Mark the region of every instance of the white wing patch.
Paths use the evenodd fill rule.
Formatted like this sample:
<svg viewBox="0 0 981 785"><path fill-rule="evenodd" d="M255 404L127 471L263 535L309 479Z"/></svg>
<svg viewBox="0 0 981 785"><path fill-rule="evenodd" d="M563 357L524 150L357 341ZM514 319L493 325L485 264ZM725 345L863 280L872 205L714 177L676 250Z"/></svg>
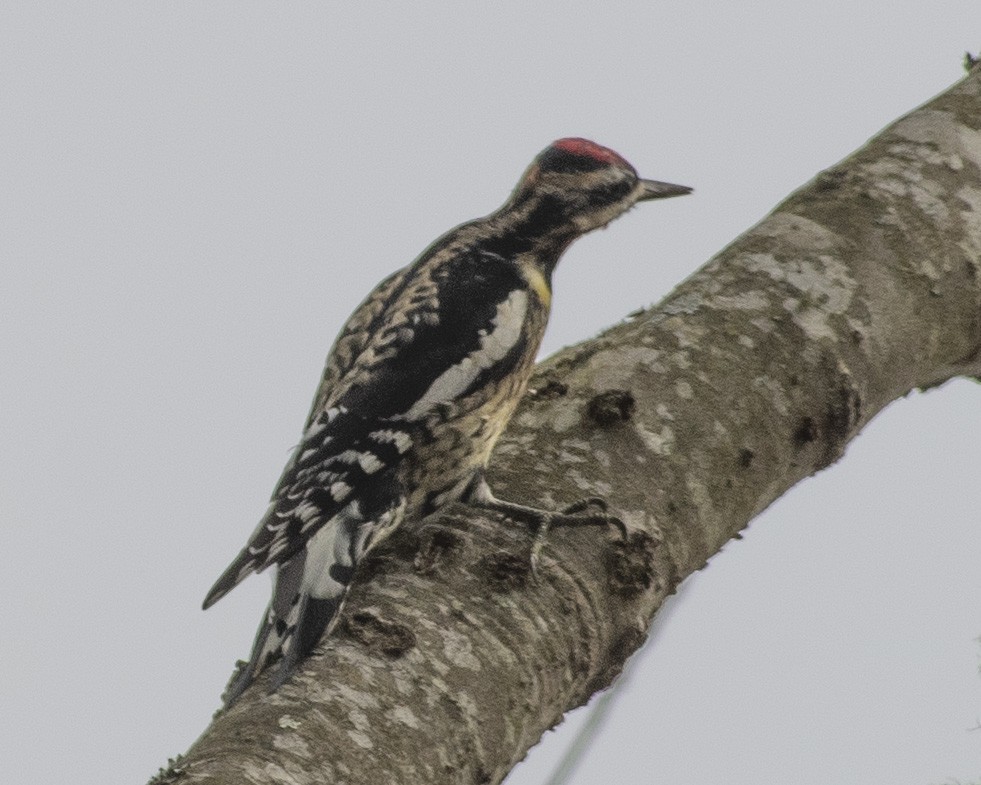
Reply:
<svg viewBox="0 0 981 785"><path fill-rule="evenodd" d="M383 468L384 466L377 456L369 451L346 450L337 456L337 460L350 465L358 464L366 474L372 474Z"/></svg>
<svg viewBox="0 0 981 785"><path fill-rule="evenodd" d="M366 474L372 474L383 468L383 465L376 455L369 452L363 452L358 454L358 461L361 468Z"/></svg>
<svg viewBox="0 0 981 785"><path fill-rule="evenodd" d="M342 481L337 481L330 486L329 491L335 502L342 502L351 492L353 487Z"/></svg>
<svg viewBox="0 0 981 785"><path fill-rule="evenodd" d="M469 387L481 372L503 359L519 340L527 312L528 296L526 291L519 289L511 292L507 299L499 303L490 332L482 330L479 348L442 373L404 416L409 420L417 420L425 416L438 404L454 400Z"/></svg>
<svg viewBox="0 0 981 785"><path fill-rule="evenodd" d="M395 445L396 449L400 455L405 453L408 450L412 443L411 437L403 431L391 430L377 430L370 433L368 436L380 444L391 443Z"/></svg>

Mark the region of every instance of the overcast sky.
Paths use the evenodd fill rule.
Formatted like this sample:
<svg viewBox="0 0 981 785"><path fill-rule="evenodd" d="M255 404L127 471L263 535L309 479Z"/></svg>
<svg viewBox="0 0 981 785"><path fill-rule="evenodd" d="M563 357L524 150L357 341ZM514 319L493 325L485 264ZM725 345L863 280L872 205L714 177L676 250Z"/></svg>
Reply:
<svg viewBox="0 0 981 785"><path fill-rule="evenodd" d="M302 425L329 344L347 314L380 277L407 263L442 231L497 208L534 154L556 137L582 135L617 149L646 176L695 186L694 196L645 206L575 245L559 267L547 352L584 338L663 295L789 193L899 116L961 78L962 51L981 47L981 7L976 0L843 0L743 3L611 2L381 3L14 3L0 6L0 574L0 778L9 783L142 783L205 728L235 660L246 655L270 589L266 577L252 578L206 614L199 609L203 595L252 530ZM838 464L794 489L690 581L573 783L659 783L939 784L981 775L981 617L981 488L981 386L961 381L896 403L871 424ZM574 715L518 768L508 785L540 784L579 720Z"/></svg>

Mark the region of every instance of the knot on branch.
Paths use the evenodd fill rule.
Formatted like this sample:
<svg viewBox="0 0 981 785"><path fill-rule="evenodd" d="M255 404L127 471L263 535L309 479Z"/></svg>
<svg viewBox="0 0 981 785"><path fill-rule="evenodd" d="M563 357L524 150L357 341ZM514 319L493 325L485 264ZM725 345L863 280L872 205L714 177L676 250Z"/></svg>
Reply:
<svg viewBox="0 0 981 785"><path fill-rule="evenodd" d="M382 619L372 611L364 610L347 616L345 622L345 630L352 638L371 650L378 651L392 659L399 659L416 645L415 634L406 626Z"/></svg>
<svg viewBox="0 0 981 785"><path fill-rule="evenodd" d="M628 420L633 414L635 407L635 399L629 391L614 389L599 394L590 400L587 406L587 414L593 421L602 426L607 427Z"/></svg>

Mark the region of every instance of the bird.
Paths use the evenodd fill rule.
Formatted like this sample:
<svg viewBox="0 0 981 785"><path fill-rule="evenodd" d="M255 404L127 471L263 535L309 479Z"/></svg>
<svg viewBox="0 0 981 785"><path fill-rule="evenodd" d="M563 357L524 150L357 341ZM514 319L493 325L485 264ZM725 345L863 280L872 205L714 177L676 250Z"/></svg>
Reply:
<svg viewBox="0 0 981 785"><path fill-rule="evenodd" d="M690 187L640 178L632 165L611 149L582 138L562 138L538 153L502 206L485 217L459 225L433 242L414 262L383 279L349 317L332 346L300 440L288 460L266 510L245 546L210 589L202 605L206 610L251 574L275 567L272 598L260 624L249 661L238 669L222 697L229 708L266 668L278 662L269 690L278 690L337 623L356 568L367 553L406 520L421 519L459 501L516 520L537 521L542 533L551 525L576 522L589 500L560 512L541 510L495 498L484 475L491 451L526 390L552 305L552 274L563 252L578 238L611 222L639 202L689 194Z"/></svg>

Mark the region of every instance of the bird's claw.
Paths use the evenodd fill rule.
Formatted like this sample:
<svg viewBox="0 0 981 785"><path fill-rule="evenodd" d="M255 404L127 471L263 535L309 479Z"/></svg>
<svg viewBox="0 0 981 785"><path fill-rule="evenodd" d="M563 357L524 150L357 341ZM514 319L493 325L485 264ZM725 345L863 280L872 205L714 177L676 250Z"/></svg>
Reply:
<svg viewBox="0 0 981 785"><path fill-rule="evenodd" d="M547 540L549 530L554 527L591 526L613 526L617 528L623 541L627 539L628 534L626 525L621 519L608 513L609 506L605 500L599 497L590 497L582 499L556 512L545 510L501 500L494 497L485 481L481 478L475 485L469 502L474 506L495 511L510 520L535 527L535 536L530 549L530 565L533 576L537 576L541 553Z"/></svg>
<svg viewBox="0 0 981 785"><path fill-rule="evenodd" d="M535 536L532 542L529 554L529 560L530 570L533 578L537 579L539 574L538 568L540 563L540 557L548 538L548 534L551 522L548 515L542 517L535 532Z"/></svg>
<svg viewBox="0 0 981 785"><path fill-rule="evenodd" d="M541 553L547 541L549 532L552 528L580 526L612 526L616 528L622 540L628 540L628 532L625 522L620 518L606 512L609 508L606 501L598 497L592 497L575 502L557 513L543 512L539 519L530 551L530 563L533 576L537 577ZM584 512L591 507L599 508L597 513Z"/></svg>
<svg viewBox="0 0 981 785"><path fill-rule="evenodd" d="M590 507L594 507L602 512L606 512L609 508L608 502L601 497L587 497L577 501L561 510L562 514L571 515L582 512Z"/></svg>
<svg viewBox="0 0 981 785"><path fill-rule="evenodd" d="M550 516L550 526L575 526L592 525L601 526L605 525L615 527L624 541L629 537L625 522L618 517L607 512L609 506L604 499L597 497L591 497L579 501L565 508L561 513ZM590 507L598 507L598 512L592 513L584 512Z"/></svg>

